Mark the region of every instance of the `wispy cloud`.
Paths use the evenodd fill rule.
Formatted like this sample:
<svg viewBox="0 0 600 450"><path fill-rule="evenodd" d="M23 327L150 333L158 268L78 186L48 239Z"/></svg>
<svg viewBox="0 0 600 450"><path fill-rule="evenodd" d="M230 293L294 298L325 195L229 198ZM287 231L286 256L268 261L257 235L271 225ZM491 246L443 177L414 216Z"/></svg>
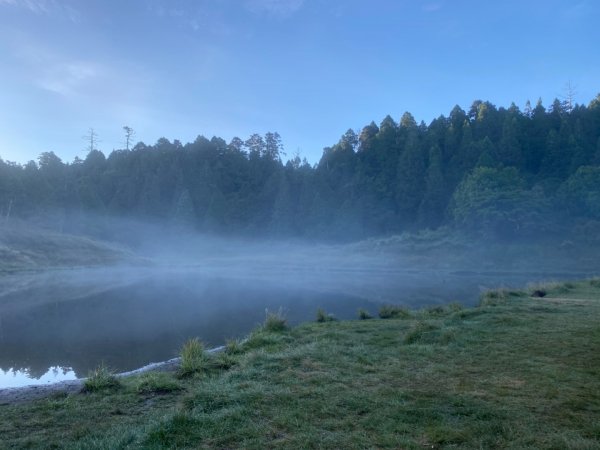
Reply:
<svg viewBox="0 0 600 450"><path fill-rule="evenodd" d="M199 1L190 5L184 2L179 2L163 0L158 0L152 2L147 5L147 10L153 15L163 20L168 20L177 25L189 28L196 32L202 31L215 36L229 36L235 31L227 19L227 15L223 9L225 4L209 7L204 3Z"/></svg>
<svg viewBox="0 0 600 450"><path fill-rule="evenodd" d="M74 8L63 1L63 2L56 0L0 0L0 7L10 7L21 8L37 15L48 15L60 17L75 23L80 21L81 17L80 13Z"/></svg>
<svg viewBox="0 0 600 450"><path fill-rule="evenodd" d="M96 63L90 61L74 60L75 61L57 62L49 66L38 75L34 80L35 84L42 89L67 97L72 97L87 89L95 80L99 80L105 75L102 67Z"/></svg>
<svg viewBox="0 0 600 450"><path fill-rule="evenodd" d="M439 2L430 2L423 5L422 9L424 12L431 13L439 11L443 7L443 3Z"/></svg>
<svg viewBox="0 0 600 450"><path fill-rule="evenodd" d="M291 16L301 9L304 3L304 0L246 0L246 8L252 12L258 14L264 14L275 17L282 18L286 18Z"/></svg>
<svg viewBox="0 0 600 450"><path fill-rule="evenodd" d="M12 62L11 66L22 82L41 90L55 95L69 102L84 103L92 101L99 103L112 103L124 101L136 101L145 95L151 75L145 70L128 61L91 58L85 55L66 52L61 49L53 47L27 36L22 35L19 39L15 39L12 45Z"/></svg>
<svg viewBox="0 0 600 450"><path fill-rule="evenodd" d="M587 17L592 12L589 3L585 0L575 3L571 4L568 8L565 9L563 13L564 17L568 20L578 20Z"/></svg>

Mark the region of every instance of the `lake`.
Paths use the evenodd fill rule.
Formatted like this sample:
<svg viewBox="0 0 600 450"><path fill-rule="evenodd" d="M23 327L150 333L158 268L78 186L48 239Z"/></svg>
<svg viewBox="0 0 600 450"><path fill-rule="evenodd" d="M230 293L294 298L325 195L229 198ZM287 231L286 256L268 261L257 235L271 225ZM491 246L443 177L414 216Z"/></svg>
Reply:
<svg viewBox="0 0 600 450"><path fill-rule="evenodd" d="M282 310L291 324L314 320L316 311L320 307L342 319L355 319L358 308L365 308L375 316L380 305L390 303L418 307L455 301L468 305L475 304L482 289L503 286L521 286L530 281L575 277L561 274L392 269L388 264L321 265L317 264L280 264L245 259L216 264L68 270L0 276L0 388L39 384L85 376L101 363L120 373L176 356L181 345L190 337L199 337L207 347L221 345L228 339L244 337L265 318L265 312Z"/></svg>

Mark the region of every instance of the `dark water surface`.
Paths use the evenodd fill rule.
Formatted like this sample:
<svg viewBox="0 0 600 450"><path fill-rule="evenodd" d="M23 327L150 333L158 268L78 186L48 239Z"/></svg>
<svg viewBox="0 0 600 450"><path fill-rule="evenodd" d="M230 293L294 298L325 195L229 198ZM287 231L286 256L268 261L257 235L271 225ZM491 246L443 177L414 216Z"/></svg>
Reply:
<svg viewBox="0 0 600 450"><path fill-rule="evenodd" d="M185 340L196 335L208 346L222 345L226 339L243 337L264 319L266 309L273 311L282 309L291 324L313 320L320 306L340 319L355 319L357 308L365 308L375 315L381 303L395 303L415 307L457 301L467 305L475 303L482 289L503 286L521 286L530 281L575 277L579 275L516 273L488 273L414 270L391 270L385 266L365 268L347 267L336 269L311 266L300 267L241 263L236 269L221 270L199 266L76 270L0 276L0 388L44 383L84 376L101 363L117 371L125 371L174 357Z"/></svg>

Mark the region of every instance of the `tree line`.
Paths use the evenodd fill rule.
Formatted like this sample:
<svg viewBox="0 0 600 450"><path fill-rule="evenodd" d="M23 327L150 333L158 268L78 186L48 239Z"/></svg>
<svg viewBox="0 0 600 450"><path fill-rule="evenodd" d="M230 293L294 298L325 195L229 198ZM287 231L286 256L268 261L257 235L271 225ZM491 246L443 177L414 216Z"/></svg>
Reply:
<svg viewBox="0 0 600 450"><path fill-rule="evenodd" d="M467 112L456 105L447 117L442 115L428 124L418 123L408 111L397 122L388 115L378 125L373 121L359 132L349 129L335 145L325 148L318 164L312 165L297 155L284 162L281 137L276 133L254 134L245 140L235 137L229 143L218 137L208 139L202 136L187 144L160 138L153 146L140 142L129 149L133 130L127 126L128 148L113 151L107 156L92 145L86 157L66 164L52 152L43 152L38 159L23 165L0 160L0 215L5 221L11 217L55 217L62 230L91 212L97 217L132 217L209 232L349 240L443 226L458 227L480 235L512 238L564 232L564 227L586 227L598 234L600 227L600 94L586 106L555 100L547 109L539 100L534 108L528 102L523 111L513 104L506 108L475 100Z"/></svg>

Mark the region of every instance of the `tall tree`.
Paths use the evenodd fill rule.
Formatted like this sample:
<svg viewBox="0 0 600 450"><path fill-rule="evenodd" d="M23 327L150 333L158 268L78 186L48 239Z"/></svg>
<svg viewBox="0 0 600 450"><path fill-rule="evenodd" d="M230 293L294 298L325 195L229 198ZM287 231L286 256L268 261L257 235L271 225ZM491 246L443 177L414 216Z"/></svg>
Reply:
<svg viewBox="0 0 600 450"><path fill-rule="evenodd" d="M127 126L123 126L123 130L125 135L125 142L124 142L126 151L127 150L129 150L136 132L131 127Z"/></svg>
<svg viewBox="0 0 600 450"><path fill-rule="evenodd" d="M409 136L407 140L406 146L398 161L397 174L396 197L397 207L400 215L400 219L403 223L410 224L414 222L418 208L422 200L425 182L425 158L416 132L412 132Z"/></svg>
<svg viewBox="0 0 600 450"><path fill-rule="evenodd" d="M418 218L421 225L434 228L440 225L442 221L446 203L447 196L442 168L442 155L439 146L435 145L429 150L429 163L426 176L425 185L425 192L419 208Z"/></svg>
<svg viewBox="0 0 600 450"><path fill-rule="evenodd" d="M100 141L99 140L98 135L93 128L89 127L87 134L82 138L87 142L86 150L88 153L97 150L97 146Z"/></svg>
<svg viewBox="0 0 600 450"><path fill-rule="evenodd" d="M280 161L280 156L285 154L283 151L283 146L280 135L276 132L269 132L265 134L264 143L264 156L268 159L275 161Z"/></svg>
<svg viewBox="0 0 600 450"><path fill-rule="evenodd" d="M522 163L522 154L521 145L519 139L519 134L517 118L515 116L507 115L504 121L501 138L497 148L498 160L505 165L510 166L520 167Z"/></svg>

